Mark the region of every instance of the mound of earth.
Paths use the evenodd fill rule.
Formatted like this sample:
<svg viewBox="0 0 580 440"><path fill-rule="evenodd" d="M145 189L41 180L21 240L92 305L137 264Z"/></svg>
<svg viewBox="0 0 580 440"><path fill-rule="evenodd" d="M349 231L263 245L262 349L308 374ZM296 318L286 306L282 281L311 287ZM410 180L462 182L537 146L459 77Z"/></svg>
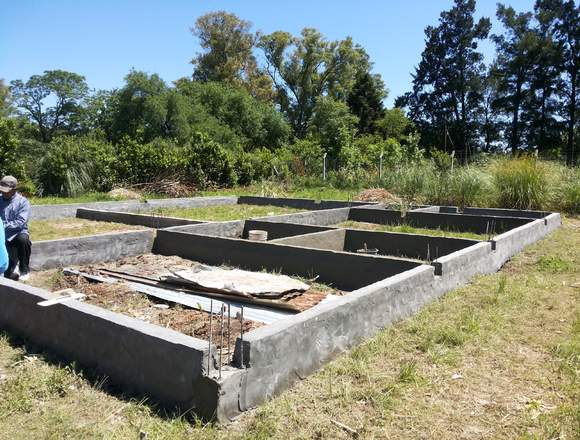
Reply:
<svg viewBox="0 0 580 440"><path fill-rule="evenodd" d="M357 199L358 200L366 202L375 202L389 204L397 204L401 203L401 199L388 191L384 189L380 188L371 188L362 191L358 194Z"/></svg>
<svg viewBox="0 0 580 440"><path fill-rule="evenodd" d="M133 200L138 200L142 198L142 195L137 192L124 188L115 188L107 193L108 196L112 198L118 199Z"/></svg>

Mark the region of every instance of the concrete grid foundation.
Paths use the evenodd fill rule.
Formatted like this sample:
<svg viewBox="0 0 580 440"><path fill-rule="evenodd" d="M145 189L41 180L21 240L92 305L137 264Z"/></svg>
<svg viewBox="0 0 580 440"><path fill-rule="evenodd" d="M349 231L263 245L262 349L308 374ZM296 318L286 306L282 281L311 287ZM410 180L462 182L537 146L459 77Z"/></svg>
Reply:
<svg viewBox="0 0 580 440"><path fill-rule="evenodd" d="M153 252L164 255L175 255L208 264L228 264L252 270L266 269L306 277L318 276L321 281L349 293L343 296L250 332L237 340L233 364L225 368L218 380L216 350L205 341L78 301L71 301L46 308L38 307L37 303L49 297L49 292L0 278L0 328L23 337L67 359L106 374L111 382L130 392L146 396L168 407L196 413L204 418L227 422L246 410L262 403L314 371L338 354L372 336L385 326L411 315L428 303L479 274L493 273L525 247L546 236L561 225L560 214L547 212L468 208L461 212L454 207L423 207L405 213L359 202L342 202L250 197L216 197L151 201L156 206L202 206L243 203L298 207L309 211L291 214L228 222L203 222L133 213L144 210L140 202L109 202L72 207L50 206L34 207L34 214L44 218L60 218L73 212L79 217L147 226L145 230L33 243L32 269L38 270L106 261ZM490 238L483 241L410 234L366 231L332 226L347 220L474 232ZM251 242L245 239L252 228L268 231L269 242ZM355 252L365 244L378 249L378 255L363 255Z"/></svg>

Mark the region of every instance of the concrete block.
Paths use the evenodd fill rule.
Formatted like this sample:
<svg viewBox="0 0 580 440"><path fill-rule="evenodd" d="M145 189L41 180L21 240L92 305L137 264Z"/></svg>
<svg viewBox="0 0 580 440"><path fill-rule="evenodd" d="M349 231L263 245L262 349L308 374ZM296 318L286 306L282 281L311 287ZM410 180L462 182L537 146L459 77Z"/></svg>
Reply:
<svg viewBox="0 0 580 440"><path fill-rule="evenodd" d="M121 232L81 237L33 242L30 265L32 270L43 270L72 265L88 264L106 261L111 261L126 257L140 255L151 252L156 231L150 230L141 231Z"/></svg>
<svg viewBox="0 0 580 440"><path fill-rule="evenodd" d="M216 382L204 376L207 363L207 343L171 330L153 325L88 304L72 301L49 307L38 307L37 303L48 298L48 292L2 278L0 284L0 328L25 338L69 360L73 360L106 375L111 383L120 386L129 393L149 396L169 408L192 409L204 417L211 418L215 412L218 399L218 390Z"/></svg>
<svg viewBox="0 0 580 440"><path fill-rule="evenodd" d="M155 215L138 214L113 211L98 210L79 208L75 217L89 220L111 222L132 225L139 225L156 229L169 227L205 223L201 221Z"/></svg>

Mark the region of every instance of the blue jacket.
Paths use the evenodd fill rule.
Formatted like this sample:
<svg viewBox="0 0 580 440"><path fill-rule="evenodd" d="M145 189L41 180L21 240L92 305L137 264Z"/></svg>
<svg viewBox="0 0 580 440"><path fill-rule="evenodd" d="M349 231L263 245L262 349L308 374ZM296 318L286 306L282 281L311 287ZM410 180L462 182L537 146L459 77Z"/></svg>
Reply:
<svg viewBox="0 0 580 440"><path fill-rule="evenodd" d="M9 264L9 260L7 251L5 243L5 235L2 220L0 220L0 278L7 269Z"/></svg>
<svg viewBox="0 0 580 440"><path fill-rule="evenodd" d="M4 224L5 239L8 241L12 240L14 237L22 233L29 235L28 224L31 209L29 201L25 197L18 193L16 193L10 200L6 200L0 195L0 217Z"/></svg>

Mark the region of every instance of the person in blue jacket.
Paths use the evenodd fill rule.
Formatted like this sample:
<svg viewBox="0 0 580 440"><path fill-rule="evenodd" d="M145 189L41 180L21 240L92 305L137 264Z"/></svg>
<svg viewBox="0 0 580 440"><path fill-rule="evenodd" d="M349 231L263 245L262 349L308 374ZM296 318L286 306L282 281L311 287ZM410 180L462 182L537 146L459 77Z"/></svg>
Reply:
<svg viewBox="0 0 580 440"><path fill-rule="evenodd" d="M29 264L31 253L31 244L29 236L28 223L31 210L30 203L24 196L17 192L17 179L12 176L4 176L0 181L0 216L4 226L5 244L9 259L9 265L7 269L4 273L4 276L11 279L24 281L29 278Z"/></svg>
<svg viewBox="0 0 580 440"><path fill-rule="evenodd" d="M9 264L9 260L7 250L5 244L5 236L3 223L0 218L0 278L4 272L8 269Z"/></svg>

